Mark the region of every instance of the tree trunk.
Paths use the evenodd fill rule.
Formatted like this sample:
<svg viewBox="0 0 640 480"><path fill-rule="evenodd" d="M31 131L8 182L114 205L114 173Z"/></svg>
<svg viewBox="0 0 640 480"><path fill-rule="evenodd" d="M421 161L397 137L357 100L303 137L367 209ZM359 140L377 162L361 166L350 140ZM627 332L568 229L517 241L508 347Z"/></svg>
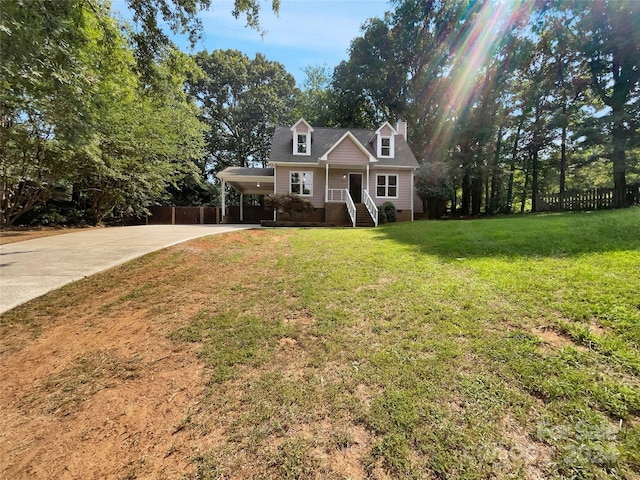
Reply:
<svg viewBox="0 0 640 480"><path fill-rule="evenodd" d="M508 184L507 195L507 201L509 205L511 212L513 209L513 191L515 168L517 156L519 139L523 123L523 116L519 123L516 133L511 152L510 169Z"/></svg>
<svg viewBox="0 0 640 480"><path fill-rule="evenodd" d="M472 201L471 210L471 214L474 216L480 215L482 203L483 191L483 181L481 176L475 176L471 181L471 203Z"/></svg>
<svg viewBox="0 0 640 480"><path fill-rule="evenodd" d="M567 127L565 124L562 129L561 149L560 170L559 193L559 208L561 211L565 209L564 202L565 194L566 172L566 151L567 131ZM563 111L566 117L566 107L567 106L563 105Z"/></svg>
<svg viewBox="0 0 640 480"><path fill-rule="evenodd" d="M464 216L469 215L471 210L471 180L470 175L468 169L464 173L462 180L462 190L461 211L461 215Z"/></svg>
<svg viewBox="0 0 640 480"><path fill-rule="evenodd" d="M498 135L496 143L491 175L491 191L488 206L489 213L494 214L501 208L501 193L502 173L499 167L502 144L503 126L501 125L498 131Z"/></svg>
<svg viewBox="0 0 640 480"><path fill-rule="evenodd" d="M525 165L524 171L525 177L525 181L522 192L521 197L521 202L520 213L524 213L526 201L529 182L530 176L530 170L527 165L526 167Z"/></svg>
<svg viewBox="0 0 640 480"><path fill-rule="evenodd" d="M613 168L614 192L614 204L615 208L624 208L628 206L626 195L626 154L624 144L625 146L626 140L625 133L622 127L616 126L612 129L613 143L613 150L612 154Z"/></svg>
<svg viewBox="0 0 640 480"><path fill-rule="evenodd" d="M489 175L486 175L484 181L484 197L485 209L485 213L490 213L491 205L490 193L489 186Z"/></svg>
<svg viewBox="0 0 640 480"><path fill-rule="evenodd" d="M532 173L532 212L538 212L539 181L538 156L538 152L539 151L535 150L532 155L531 159Z"/></svg>

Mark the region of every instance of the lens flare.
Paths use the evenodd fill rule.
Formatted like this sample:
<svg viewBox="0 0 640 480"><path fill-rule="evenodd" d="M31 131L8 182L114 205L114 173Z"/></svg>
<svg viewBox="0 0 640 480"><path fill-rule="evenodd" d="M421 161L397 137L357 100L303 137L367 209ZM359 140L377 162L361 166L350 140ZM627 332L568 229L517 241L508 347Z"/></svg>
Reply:
<svg viewBox="0 0 640 480"><path fill-rule="evenodd" d="M521 24L531 11L534 2L522 0L496 1L472 1L459 20L459 30L451 33L448 39L449 65L434 92L439 98L436 117L438 120L432 133L429 151L433 154L447 148L450 143L457 124L462 121L471 107L479 101L483 92L483 79L487 74L490 63L496 56L503 45L510 29Z"/></svg>

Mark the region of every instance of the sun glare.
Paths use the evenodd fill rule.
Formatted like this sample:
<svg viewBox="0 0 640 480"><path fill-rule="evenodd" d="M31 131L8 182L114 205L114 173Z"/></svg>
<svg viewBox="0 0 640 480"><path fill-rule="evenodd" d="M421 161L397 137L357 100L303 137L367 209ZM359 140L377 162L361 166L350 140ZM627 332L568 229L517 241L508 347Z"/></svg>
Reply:
<svg viewBox="0 0 640 480"><path fill-rule="evenodd" d="M471 107L481 99L484 77L487 73L489 63L503 43L510 29L519 24L523 18L527 18L532 3L521 0L485 2L480 9L475 9L476 2L472 3L459 22L464 30L451 36L449 48L450 56L450 67L441 80L441 84L437 86L441 100L438 115L439 121L433 133L432 144L436 152L449 145L455 124L463 119Z"/></svg>

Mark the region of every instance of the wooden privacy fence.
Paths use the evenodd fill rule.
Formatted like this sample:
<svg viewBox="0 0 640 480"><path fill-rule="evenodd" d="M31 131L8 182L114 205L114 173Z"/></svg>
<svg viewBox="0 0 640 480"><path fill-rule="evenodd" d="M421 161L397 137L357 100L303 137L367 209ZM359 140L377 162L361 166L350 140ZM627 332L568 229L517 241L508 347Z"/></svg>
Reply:
<svg viewBox="0 0 640 480"><path fill-rule="evenodd" d="M565 193L564 198L564 204L562 210L560 207L560 194L543 194L539 195L538 200L537 211L544 211L575 210L587 210L608 209L614 207L614 188L596 188L590 190L581 192ZM640 185L627 187L627 199L630 204L640 204Z"/></svg>
<svg viewBox="0 0 640 480"><path fill-rule="evenodd" d="M155 206L149 208L151 215L147 217L147 224L157 224L170 225L179 224L186 225L197 224L216 224L222 222L220 207L175 207Z"/></svg>

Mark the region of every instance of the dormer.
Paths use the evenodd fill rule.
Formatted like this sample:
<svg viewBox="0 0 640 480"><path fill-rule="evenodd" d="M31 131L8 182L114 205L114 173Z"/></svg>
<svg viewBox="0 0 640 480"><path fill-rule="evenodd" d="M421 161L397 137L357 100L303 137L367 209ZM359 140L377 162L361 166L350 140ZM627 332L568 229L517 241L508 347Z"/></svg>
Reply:
<svg viewBox="0 0 640 480"><path fill-rule="evenodd" d="M311 135L314 129L302 117L289 129L292 131L293 141L293 155L307 156L311 156Z"/></svg>
<svg viewBox="0 0 640 480"><path fill-rule="evenodd" d="M395 136L397 132L387 121L375 132L374 137L376 144L376 154L378 158L394 158L395 150Z"/></svg>

